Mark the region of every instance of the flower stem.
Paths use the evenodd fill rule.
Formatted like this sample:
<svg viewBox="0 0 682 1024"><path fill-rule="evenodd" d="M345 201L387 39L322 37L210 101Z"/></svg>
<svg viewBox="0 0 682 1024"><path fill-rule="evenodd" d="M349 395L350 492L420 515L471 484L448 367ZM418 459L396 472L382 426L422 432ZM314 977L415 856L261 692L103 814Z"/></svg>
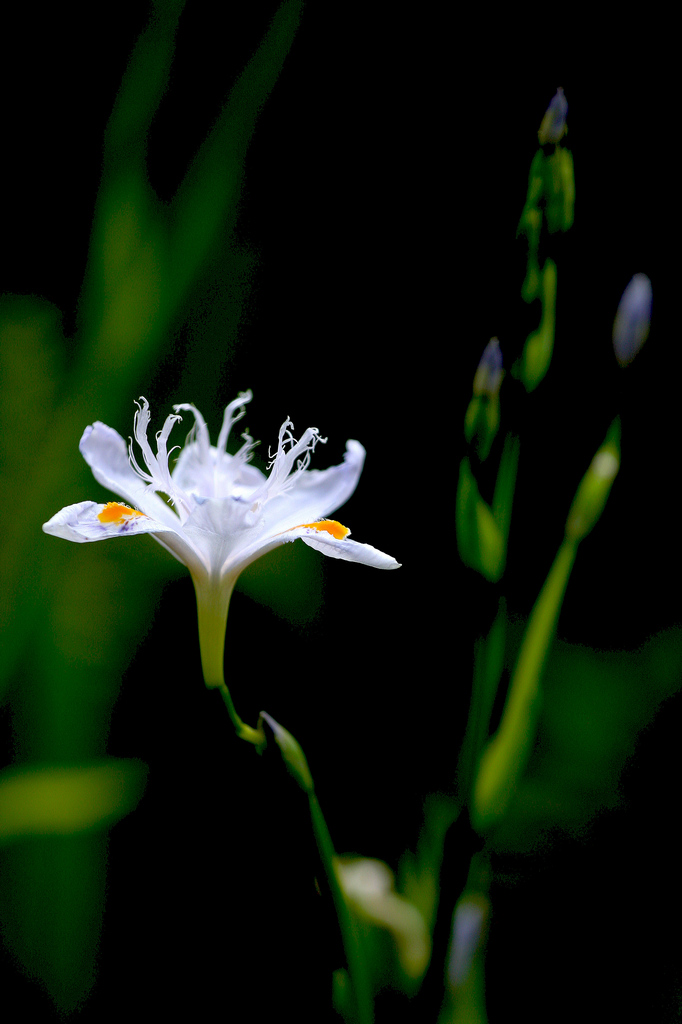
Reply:
<svg viewBox="0 0 682 1024"><path fill-rule="evenodd" d="M543 669L554 635L565 592L576 555L578 542L566 536L561 546L529 618L524 637L510 684L500 724L495 734L488 742L481 756L473 792L472 820L478 832L490 829L505 813L525 768L535 739L541 703L541 688Z"/></svg>
<svg viewBox="0 0 682 1024"><path fill-rule="evenodd" d="M288 731L265 712L261 711L258 726L262 731L264 721L271 731L283 759L289 771L308 798L313 831L331 892L341 933L355 1004L354 1024L373 1024L374 1012L371 982L367 969L357 925L342 885L337 867L337 858L328 828L315 792L314 782L304 753L298 742Z"/></svg>
<svg viewBox="0 0 682 1024"><path fill-rule="evenodd" d="M229 690L224 679L224 653L227 616L234 580L194 580L197 604L200 649L203 675L206 686L220 691L237 736L260 748L266 743L262 730L254 729L243 722L237 712Z"/></svg>
<svg viewBox="0 0 682 1024"><path fill-rule="evenodd" d="M265 738L263 732L249 726L243 722L237 712L228 688L223 680L218 687L238 737L247 741L259 747L263 746L265 742Z"/></svg>
<svg viewBox="0 0 682 1024"><path fill-rule="evenodd" d="M310 791L308 795L313 829L319 851L325 870L335 906L356 1004L358 1024L374 1024L374 1011L371 985L361 947L357 926L340 883L336 865L336 856L330 834L316 795L314 791Z"/></svg>

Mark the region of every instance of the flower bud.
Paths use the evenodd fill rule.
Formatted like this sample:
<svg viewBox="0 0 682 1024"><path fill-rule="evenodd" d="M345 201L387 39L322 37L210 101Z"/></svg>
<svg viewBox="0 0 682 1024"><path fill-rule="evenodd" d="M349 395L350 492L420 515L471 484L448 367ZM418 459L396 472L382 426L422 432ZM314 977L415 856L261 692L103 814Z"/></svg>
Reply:
<svg viewBox="0 0 682 1024"><path fill-rule="evenodd" d="M460 470L456 500L456 533L459 554L464 564L480 573L491 582L497 582L503 574L506 555L506 539L491 510L481 496L475 479L472 472L469 459L465 457L460 464Z"/></svg>
<svg viewBox="0 0 682 1024"><path fill-rule="evenodd" d="M641 348L649 333L652 305L652 288L649 277L639 272L631 280L622 295L613 325L613 342L616 358L621 366L626 366L632 361Z"/></svg>
<svg viewBox="0 0 682 1024"><path fill-rule="evenodd" d="M259 728L262 728L262 719L266 722L273 734L283 759L290 773L296 780L305 792L312 793L314 786L312 777L303 751L296 739L270 715L262 711L260 715Z"/></svg>
<svg viewBox="0 0 682 1024"><path fill-rule="evenodd" d="M473 384L473 392L475 396L485 395L491 399L498 395L503 375L503 361L498 338L492 338L484 350L476 371Z"/></svg>
<svg viewBox="0 0 682 1024"><path fill-rule="evenodd" d="M482 944L489 913L489 906L486 898L481 893L467 893L458 900L453 917L452 933L448 967L448 979L453 988L460 988L466 983L471 969L475 954Z"/></svg>
<svg viewBox="0 0 682 1024"><path fill-rule="evenodd" d="M335 865L342 889L358 915L366 922L390 933L393 937L399 962L407 977L414 980L420 979L427 967L431 950L430 938L425 919L421 912L403 896L395 891L393 873L384 862L371 858L351 857L336 859Z"/></svg>
<svg viewBox="0 0 682 1024"><path fill-rule="evenodd" d="M552 143L558 143L566 131L566 119L568 108L568 103L560 86L548 107L542 120L538 133L538 138L541 145Z"/></svg>
<svg viewBox="0 0 682 1024"><path fill-rule="evenodd" d="M589 533L601 516L620 465L620 425L617 419L612 425L604 443L597 452L579 486L567 518L566 535L568 539L577 543Z"/></svg>
<svg viewBox="0 0 682 1024"><path fill-rule="evenodd" d="M499 392L504 373L502 366L502 355L497 338L493 338L487 345L479 362L473 381L473 396L469 404L465 417L465 436L469 444L475 441L478 457L482 462L487 458L499 427L500 412L499 407Z"/></svg>

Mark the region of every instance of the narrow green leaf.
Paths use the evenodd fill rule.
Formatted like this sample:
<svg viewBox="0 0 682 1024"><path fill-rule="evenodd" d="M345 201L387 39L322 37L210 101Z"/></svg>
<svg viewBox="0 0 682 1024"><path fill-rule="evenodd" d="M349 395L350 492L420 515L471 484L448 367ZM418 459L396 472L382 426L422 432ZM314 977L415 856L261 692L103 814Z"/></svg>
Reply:
<svg viewBox="0 0 682 1024"><path fill-rule="evenodd" d="M472 812L472 822L479 831L485 831L503 815L524 769L534 740L540 707L540 684L545 661L555 630L566 587L575 558L577 544L566 539L561 546L531 614L512 679L499 728L485 749L480 763L474 788Z"/></svg>
<svg viewBox="0 0 682 1024"><path fill-rule="evenodd" d="M134 808L142 795L146 776L146 766L140 762L129 760L103 759L98 762L77 766L42 765L19 769L7 769L0 773L0 846L22 837L55 834L68 834L111 825Z"/></svg>

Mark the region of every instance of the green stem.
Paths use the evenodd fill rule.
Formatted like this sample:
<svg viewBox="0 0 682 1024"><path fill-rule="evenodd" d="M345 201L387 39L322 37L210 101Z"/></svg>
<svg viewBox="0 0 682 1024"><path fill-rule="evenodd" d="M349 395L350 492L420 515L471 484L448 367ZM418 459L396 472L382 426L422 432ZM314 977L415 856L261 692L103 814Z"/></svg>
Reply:
<svg viewBox="0 0 682 1024"><path fill-rule="evenodd" d="M235 580L201 580L194 579L197 600L198 624L202 669L206 686L220 691L237 736L259 747L264 746L265 740L263 732L246 725L239 716L224 678L224 650L228 608Z"/></svg>
<svg viewBox="0 0 682 1024"><path fill-rule="evenodd" d="M313 828L319 852L323 862L338 918L345 953L356 1003L358 1024L373 1024L374 1012L371 986L360 944L360 939L355 921L340 883L336 867L336 855L330 835L316 795L313 790L308 793Z"/></svg>
<svg viewBox="0 0 682 1024"><path fill-rule="evenodd" d="M529 619L516 667L511 680L507 698L499 728L486 747L481 758L474 789L472 815L475 827L480 831L488 828L504 814L527 762L535 736L540 707L542 672L555 630L564 595L577 550L577 541L565 537Z"/></svg>
<svg viewBox="0 0 682 1024"><path fill-rule="evenodd" d="M241 739L243 739L259 747L264 746L264 736L263 732L253 728L243 722L236 710L235 706L228 688L223 681L218 687L237 735Z"/></svg>

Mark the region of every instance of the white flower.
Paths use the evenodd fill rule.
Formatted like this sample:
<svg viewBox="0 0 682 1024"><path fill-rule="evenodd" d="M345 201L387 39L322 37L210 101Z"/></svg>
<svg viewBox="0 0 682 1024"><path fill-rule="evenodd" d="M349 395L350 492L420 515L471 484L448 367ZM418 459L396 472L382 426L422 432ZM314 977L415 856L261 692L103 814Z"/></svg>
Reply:
<svg viewBox="0 0 682 1024"><path fill-rule="evenodd" d="M97 481L129 503L83 501L64 508L43 525L44 532L80 543L149 533L189 569L196 589L204 676L208 686L223 686L223 646L228 605L237 576L251 562L281 544L299 539L324 554L381 568L398 568L396 560L371 546L348 539L349 529L326 517L354 493L364 463L365 449L356 441L348 441L343 463L323 471L307 469L317 442L325 442L316 428L308 428L297 442L292 433L293 424L288 418L280 428L277 448L266 475L248 462L255 442L245 433L243 445L234 456L225 451L232 425L242 417L252 394L248 391L227 406L216 446L211 446L207 426L199 411L190 404L177 405L156 436L157 450L155 455L147 438L150 415L147 399L141 398L134 419L134 436L142 455L143 467L135 455L132 438L128 445L117 432L99 421L85 429L79 448ZM193 414L195 423L172 471L169 463L168 439L173 427L185 409Z"/></svg>

